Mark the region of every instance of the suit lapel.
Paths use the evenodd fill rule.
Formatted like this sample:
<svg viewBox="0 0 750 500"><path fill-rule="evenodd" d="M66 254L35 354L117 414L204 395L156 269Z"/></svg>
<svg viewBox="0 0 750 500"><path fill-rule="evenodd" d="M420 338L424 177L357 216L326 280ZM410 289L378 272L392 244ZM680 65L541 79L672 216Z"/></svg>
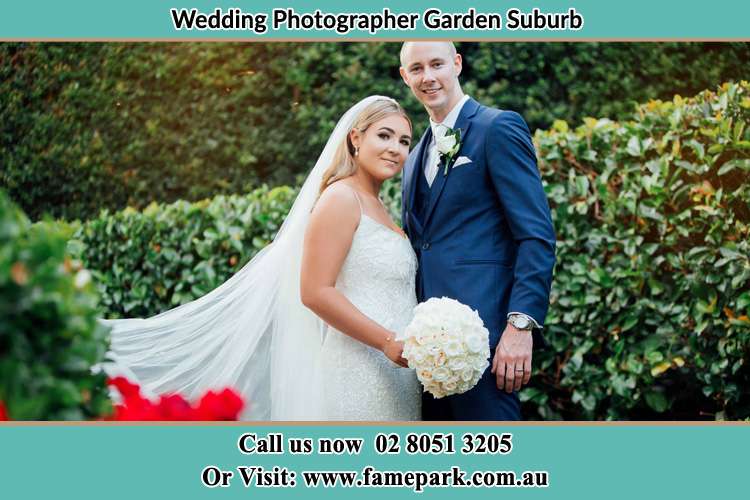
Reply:
<svg viewBox="0 0 750 500"><path fill-rule="evenodd" d="M407 214L413 211L418 175L422 172L422 168L426 146L431 140L431 128L428 127L409 159L404 175L404 182L406 187L405 192L407 196L406 200L401 201L406 204L407 210Z"/></svg>
<svg viewBox="0 0 750 500"><path fill-rule="evenodd" d="M424 220L423 226L427 228L431 216L436 206L452 170L448 169L448 174L444 176L445 166L442 161L439 170L433 182L431 190L430 202ZM474 100L470 98L464 105L459 115L453 128L456 129L461 129L461 148L465 145L471 124L471 120L480 105ZM454 161L459 157L461 150L460 148L454 157Z"/></svg>

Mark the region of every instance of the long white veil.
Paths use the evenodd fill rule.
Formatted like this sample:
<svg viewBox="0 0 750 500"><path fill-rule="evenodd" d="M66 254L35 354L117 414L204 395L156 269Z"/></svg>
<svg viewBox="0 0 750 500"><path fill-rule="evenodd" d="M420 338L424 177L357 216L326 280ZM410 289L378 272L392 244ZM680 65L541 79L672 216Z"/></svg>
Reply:
<svg viewBox="0 0 750 500"><path fill-rule="evenodd" d="M303 239L309 216L316 200L324 172L333 160L335 151L352 128L355 118L373 101L390 98L371 95L350 108L339 121L303 186L275 239L232 277L205 296L147 319L102 320L111 330L111 362L103 366L109 376L123 375L140 385L147 395L179 392L192 400L207 390L230 386L239 391L246 401L242 420L325 420L320 372L321 349L326 325L301 303L299 288Z"/></svg>

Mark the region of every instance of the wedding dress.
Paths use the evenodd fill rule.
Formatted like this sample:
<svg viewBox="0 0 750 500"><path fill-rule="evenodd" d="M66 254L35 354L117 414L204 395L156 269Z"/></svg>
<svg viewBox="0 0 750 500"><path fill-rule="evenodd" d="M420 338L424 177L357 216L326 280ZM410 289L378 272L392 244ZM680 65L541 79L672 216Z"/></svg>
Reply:
<svg viewBox="0 0 750 500"><path fill-rule="evenodd" d="M226 282L200 298L147 319L100 320L111 329L110 361L101 366L110 376L123 375L140 385L146 396L177 392L193 400L208 390L231 386L243 396L247 404L241 416L242 420L406 420L419 418L420 395L414 371L396 366L380 352L333 329L303 305L300 298L300 271L304 235L325 169L332 163L336 148L344 141L358 115L372 102L389 97L369 96L350 108L339 121L274 240ZM398 334L410 320L416 302L414 285L416 260L408 240L363 214L335 286L368 317Z"/></svg>
<svg viewBox="0 0 750 500"><path fill-rule="evenodd" d="M382 352L329 327L323 347L323 386L326 417L330 420L416 420L420 418L421 402L419 383L413 370L401 368L385 357ZM351 247L336 281L336 288L364 314L391 331L402 332L411 319L416 302L415 279L417 260L411 245L405 237L363 213L360 202L360 222L354 234Z"/></svg>

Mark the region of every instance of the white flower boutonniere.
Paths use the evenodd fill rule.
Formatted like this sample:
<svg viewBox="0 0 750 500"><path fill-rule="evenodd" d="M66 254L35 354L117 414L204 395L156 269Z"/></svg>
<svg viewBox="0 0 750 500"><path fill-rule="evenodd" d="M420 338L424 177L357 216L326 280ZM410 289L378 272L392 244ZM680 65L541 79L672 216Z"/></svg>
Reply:
<svg viewBox="0 0 750 500"><path fill-rule="evenodd" d="M437 150L440 155L440 161L444 163L445 167L444 172L444 176L446 176L453 163L455 157L461 146L461 129L455 129L447 128L447 132L441 137L436 139Z"/></svg>

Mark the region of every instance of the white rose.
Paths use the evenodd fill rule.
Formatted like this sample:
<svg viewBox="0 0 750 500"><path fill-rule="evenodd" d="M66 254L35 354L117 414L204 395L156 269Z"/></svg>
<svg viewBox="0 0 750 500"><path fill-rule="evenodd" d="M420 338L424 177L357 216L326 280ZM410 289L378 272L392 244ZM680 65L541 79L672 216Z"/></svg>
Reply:
<svg viewBox="0 0 750 500"><path fill-rule="evenodd" d="M450 374L449 370L447 368L440 366L434 370L432 376L435 381L440 382L447 380Z"/></svg>
<svg viewBox="0 0 750 500"><path fill-rule="evenodd" d="M462 357L454 357L449 359L448 363L448 367L452 370L456 371L460 371L466 368L467 366L466 360Z"/></svg>
<svg viewBox="0 0 750 500"><path fill-rule="evenodd" d="M445 344L444 351L448 356L453 357L457 356L461 354L463 350L462 345L459 341L453 340Z"/></svg>
<svg viewBox="0 0 750 500"><path fill-rule="evenodd" d="M429 342L430 337L428 333L424 331L420 331L420 332L416 334L413 338L414 338L416 344L423 345L424 345Z"/></svg>
<svg viewBox="0 0 750 500"><path fill-rule="evenodd" d="M455 135L446 135L442 137L437 138L436 143L438 152L442 154L449 154L453 149L456 145L456 139Z"/></svg>
<svg viewBox="0 0 750 500"><path fill-rule="evenodd" d="M474 372L471 368L467 368L461 371L461 379L466 382L471 381L474 377Z"/></svg>
<svg viewBox="0 0 750 500"><path fill-rule="evenodd" d="M447 394L446 392L439 388L435 388L430 391L436 399L440 399L446 396Z"/></svg>
<svg viewBox="0 0 750 500"><path fill-rule="evenodd" d="M409 351L408 357L405 351L404 356L407 357L417 363L421 363L424 362L425 358L425 354L423 350L421 349L414 349L414 348Z"/></svg>
<svg viewBox="0 0 750 500"><path fill-rule="evenodd" d="M485 359L480 358L476 358L473 362L472 365L474 369L480 372L484 372L484 371L488 365L488 361Z"/></svg>
<svg viewBox="0 0 750 500"><path fill-rule="evenodd" d="M470 351L474 353L478 353L487 348L487 339L476 333L472 333L465 338L466 344Z"/></svg>
<svg viewBox="0 0 750 500"><path fill-rule="evenodd" d="M451 393L456 391L457 387L457 383L452 381L448 381L443 386L446 391L451 392Z"/></svg>

